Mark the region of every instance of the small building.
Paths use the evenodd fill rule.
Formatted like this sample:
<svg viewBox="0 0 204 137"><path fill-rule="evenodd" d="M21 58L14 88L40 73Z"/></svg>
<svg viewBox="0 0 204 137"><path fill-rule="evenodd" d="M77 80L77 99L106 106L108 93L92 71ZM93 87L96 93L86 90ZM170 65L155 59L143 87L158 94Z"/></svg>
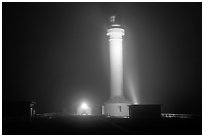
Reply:
<svg viewBox="0 0 204 137"><path fill-rule="evenodd" d="M140 118L149 119L156 119L161 118L161 105L157 104L159 105L155 104L145 104L141 105L131 105L129 106L130 118L137 119L142 119Z"/></svg>

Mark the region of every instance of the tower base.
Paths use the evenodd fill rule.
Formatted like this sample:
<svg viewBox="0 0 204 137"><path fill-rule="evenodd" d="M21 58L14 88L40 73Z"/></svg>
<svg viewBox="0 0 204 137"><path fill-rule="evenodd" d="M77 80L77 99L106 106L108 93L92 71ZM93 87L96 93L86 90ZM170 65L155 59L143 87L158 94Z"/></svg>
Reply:
<svg viewBox="0 0 204 137"><path fill-rule="evenodd" d="M126 99L123 97L112 97L114 98L110 98L107 102L104 103L104 115L108 116L119 117L129 117L129 105L131 105L131 102Z"/></svg>

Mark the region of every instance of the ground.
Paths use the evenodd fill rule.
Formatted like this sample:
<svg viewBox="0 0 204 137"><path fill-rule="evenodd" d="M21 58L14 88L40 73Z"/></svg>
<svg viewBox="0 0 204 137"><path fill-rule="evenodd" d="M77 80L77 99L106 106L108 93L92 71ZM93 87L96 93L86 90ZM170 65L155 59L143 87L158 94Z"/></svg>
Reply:
<svg viewBox="0 0 204 137"><path fill-rule="evenodd" d="M68 134L69 135L181 135L202 134L202 122L201 118L181 119L178 118L174 119L168 119L164 118L158 119L142 119L120 118L108 118L101 116L73 116L60 115L56 116L46 116L30 119L25 117L9 119L3 119L3 135L13 135L11 134L19 135L64 135Z"/></svg>

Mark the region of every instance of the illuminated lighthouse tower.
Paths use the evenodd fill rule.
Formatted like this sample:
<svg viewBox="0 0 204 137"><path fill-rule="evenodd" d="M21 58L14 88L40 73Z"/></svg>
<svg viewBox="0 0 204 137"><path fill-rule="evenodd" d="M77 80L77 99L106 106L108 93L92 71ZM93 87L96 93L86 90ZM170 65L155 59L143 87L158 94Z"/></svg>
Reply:
<svg viewBox="0 0 204 137"><path fill-rule="evenodd" d="M109 40L110 60L110 66L111 90L110 99L106 102L104 104L104 108L103 113L106 115L120 117L125 117L129 116L129 109L128 105L132 104L131 103L131 102L124 98L123 93L123 50L122 41L123 41L122 37L124 36L125 32L121 25L117 24L115 20L115 16L111 16L110 21L111 21L111 25L109 29L107 31L107 36L109 36Z"/></svg>

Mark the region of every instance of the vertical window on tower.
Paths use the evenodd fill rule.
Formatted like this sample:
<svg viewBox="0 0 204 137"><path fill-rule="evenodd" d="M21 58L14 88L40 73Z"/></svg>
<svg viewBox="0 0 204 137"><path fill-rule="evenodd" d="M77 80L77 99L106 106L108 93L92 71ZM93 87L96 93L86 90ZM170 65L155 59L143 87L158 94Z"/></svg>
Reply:
<svg viewBox="0 0 204 137"><path fill-rule="evenodd" d="M122 107L120 105L119 107L119 111L121 112L122 111Z"/></svg>

